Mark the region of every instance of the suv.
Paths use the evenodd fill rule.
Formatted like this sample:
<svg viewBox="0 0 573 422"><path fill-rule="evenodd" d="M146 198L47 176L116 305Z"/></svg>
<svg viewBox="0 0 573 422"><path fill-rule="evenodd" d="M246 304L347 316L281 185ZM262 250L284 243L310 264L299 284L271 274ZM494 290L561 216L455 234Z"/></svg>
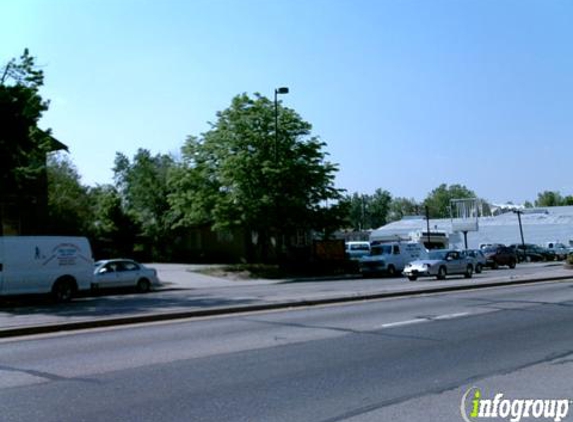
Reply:
<svg viewBox="0 0 573 422"><path fill-rule="evenodd" d="M517 259L514 249L504 246L493 246L482 249L486 259L486 266L496 269L500 266L507 266L512 269L516 267Z"/></svg>
<svg viewBox="0 0 573 422"><path fill-rule="evenodd" d="M555 260L555 253L549 249L538 246L534 244L530 244L526 243L525 245L521 244L514 244L510 246L515 252L520 262L523 261L532 262L547 261L551 261Z"/></svg>

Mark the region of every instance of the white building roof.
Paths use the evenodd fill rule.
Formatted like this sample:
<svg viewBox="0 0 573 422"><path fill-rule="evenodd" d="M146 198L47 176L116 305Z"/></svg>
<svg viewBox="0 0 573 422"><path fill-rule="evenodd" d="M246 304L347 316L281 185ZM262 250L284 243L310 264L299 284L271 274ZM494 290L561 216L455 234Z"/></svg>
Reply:
<svg viewBox="0 0 573 422"><path fill-rule="evenodd" d="M550 241L557 241L569 245L573 245L573 206L563 206L529 209L522 209L521 217L524 239L526 243L544 244ZM501 243L506 244L521 243L521 240L517 213L508 212L497 216L478 217L478 232L468 232L468 248L476 248L482 243ZM422 216L408 217L381 227L371 233L370 241L394 235L405 236L417 231L427 231L427 220ZM430 219L430 231L444 231L452 234L452 224L451 219ZM461 242L458 246L463 246L463 236L460 236Z"/></svg>

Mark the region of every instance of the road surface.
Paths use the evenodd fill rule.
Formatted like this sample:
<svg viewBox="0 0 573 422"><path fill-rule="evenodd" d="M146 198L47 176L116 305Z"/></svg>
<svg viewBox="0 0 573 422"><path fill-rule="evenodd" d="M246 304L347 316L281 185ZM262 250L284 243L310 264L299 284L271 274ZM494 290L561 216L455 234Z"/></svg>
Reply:
<svg viewBox="0 0 573 422"><path fill-rule="evenodd" d="M471 386L478 386L488 397L499 391L514 397L573 398L573 283L563 282L369 302L347 305L154 324L0 341L0 419L4 422L155 421L282 421L295 422L376 421L461 421L461 397Z"/></svg>

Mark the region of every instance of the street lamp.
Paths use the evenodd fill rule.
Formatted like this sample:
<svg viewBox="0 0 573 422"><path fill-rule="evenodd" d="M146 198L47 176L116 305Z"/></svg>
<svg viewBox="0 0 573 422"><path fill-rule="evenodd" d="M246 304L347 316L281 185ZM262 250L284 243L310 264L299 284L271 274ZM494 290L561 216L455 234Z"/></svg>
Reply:
<svg viewBox="0 0 573 422"><path fill-rule="evenodd" d="M523 213L523 211L521 210L513 210L513 211L516 215L517 213L518 219L520 234L522 245L524 256L525 259L525 251L526 253L524 238L522 224L521 216Z"/></svg>
<svg viewBox="0 0 573 422"><path fill-rule="evenodd" d="M281 88L276 88L274 91L274 96L275 118L275 143L274 147L275 159L275 164L277 163L278 159L278 102L277 98L278 94L288 94L289 92L289 88L287 87L279 87Z"/></svg>

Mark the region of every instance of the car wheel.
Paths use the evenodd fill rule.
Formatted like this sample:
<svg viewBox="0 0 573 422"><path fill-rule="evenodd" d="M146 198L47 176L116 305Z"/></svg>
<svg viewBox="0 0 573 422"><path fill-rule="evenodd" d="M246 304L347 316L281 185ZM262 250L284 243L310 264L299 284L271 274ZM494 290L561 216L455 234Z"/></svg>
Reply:
<svg viewBox="0 0 573 422"><path fill-rule="evenodd" d="M142 279L140 279L137 283L137 290L142 293L146 293L150 291L151 287L150 281L144 278Z"/></svg>
<svg viewBox="0 0 573 422"><path fill-rule="evenodd" d="M436 277L439 280L443 280L446 278L447 272L446 268L443 266L439 268L438 273Z"/></svg>
<svg viewBox="0 0 573 422"><path fill-rule="evenodd" d="M416 281L417 279L417 277L415 276L408 276L408 279L411 281Z"/></svg>
<svg viewBox="0 0 573 422"><path fill-rule="evenodd" d="M396 275L396 270L394 266L393 265L389 265L391 266L388 266L387 273L389 277L395 277Z"/></svg>
<svg viewBox="0 0 573 422"><path fill-rule="evenodd" d="M483 268L482 264L478 263L476 266L475 271L476 274L480 274L483 270Z"/></svg>
<svg viewBox="0 0 573 422"><path fill-rule="evenodd" d="M52 295L55 302L59 303L63 303L71 301L75 290L74 287L75 285L72 279L59 279L54 285L52 289Z"/></svg>
<svg viewBox="0 0 573 422"><path fill-rule="evenodd" d="M509 268L514 269L516 267L516 263L513 259L511 262L510 260L509 267Z"/></svg>
<svg viewBox="0 0 573 422"><path fill-rule="evenodd" d="M472 265L468 265L466 269L466 273L465 271L464 276L466 278L472 278L473 274L473 269Z"/></svg>

